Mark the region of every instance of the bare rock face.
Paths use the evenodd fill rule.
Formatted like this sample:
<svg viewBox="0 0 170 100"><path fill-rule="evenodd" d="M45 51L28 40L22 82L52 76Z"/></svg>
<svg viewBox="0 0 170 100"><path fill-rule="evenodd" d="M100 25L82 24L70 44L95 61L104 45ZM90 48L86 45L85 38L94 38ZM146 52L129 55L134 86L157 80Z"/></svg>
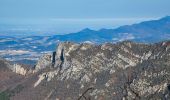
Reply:
<svg viewBox="0 0 170 100"><path fill-rule="evenodd" d="M45 68L49 66L51 66L52 62L52 55L50 54L46 54L42 56L37 63L35 67L35 71L38 71Z"/></svg>
<svg viewBox="0 0 170 100"><path fill-rule="evenodd" d="M17 74L24 75L25 76L26 74L28 74L29 68L26 68L26 67L20 64L13 64L3 59L0 59L0 64L2 64L0 70L3 71L2 69L4 69L5 70L6 69L6 72L8 70L8 71L11 71ZM1 69L1 68L3 68Z"/></svg>
<svg viewBox="0 0 170 100"><path fill-rule="evenodd" d="M117 44L109 44L109 43L101 45L83 44L77 44L69 42L67 42L59 44L58 49L55 51L57 52L56 55L55 68L56 66L59 70L59 72L63 73L61 78L70 78L79 79L83 72L84 73L89 73L89 75L100 73L100 72L110 70L110 73L113 73L116 68L122 69L124 70L128 68L132 68L146 60L148 60L150 56L151 58L152 52L152 48L150 48L150 45L138 44L130 42L124 42ZM136 50L139 49L140 51ZM132 47L133 45L133 49Z"/></svg>
<svg viewBox="0 0 170 100"><path fill-rule="evenodd" d="M38 80L35 82L34 87L37 88L41 86L45 80L49 86L53 85L54 87L46 98L51 99L68 100L66 99L75 100L83 100L89 98L93 100L123 100L142 99L144 100L149 99L166 99L170 98L169 91L170 93L169 86L170 81L168 77L170 77L170 55L169 44L170 42L166 42L154 44L143 44L126 41L117 44L113 44L107 43L102 45L86 44L79 44L68 42L61 43L59 44L55 54L52 58L56 58L51 62L53 63L52 68L48 71L41 73ZM59 89L59 91L55 90ZM54 83L57 82L57 84Z"/></svg>
<svg viewBox="0 0 170 100"><path fill-rule="evenodd" d="M18 74L26 76L24 75L26 75L28 70L23 67L22 66L18 64L14 64L12 68L12 71Z"/></svg>
<svg viewBox="0 0 170 100"><path fill-rule="evenodd" d="M161 100L168 100L170 97L170 73L170 41L160 43L152 44L143 44L126 41L115 44L108 43L100 45L88 44L87 43L79 44L68 42L60 43L56 51L49 57L43 57L38 63L36 68L38 69L36 73L28 79L24 84L26 88L16 95L11 98L17 100L22 100L23 96L27 100L77 100ZM26 84L27 82L31 82L30 84Z"/></svg>

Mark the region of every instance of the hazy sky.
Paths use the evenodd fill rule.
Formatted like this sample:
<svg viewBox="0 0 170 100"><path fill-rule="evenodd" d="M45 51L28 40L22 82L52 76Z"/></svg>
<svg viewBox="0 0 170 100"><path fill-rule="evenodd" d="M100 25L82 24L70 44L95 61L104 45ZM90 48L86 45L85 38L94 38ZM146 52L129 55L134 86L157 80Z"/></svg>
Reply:
<svg viewBox="0 0 170 100"><path fill-rule="evenodd" d="M84 27L88 27L88 23L89 23L89 27L100 28L101 28L103 24L103 28L108 28L128 23L132 23L148 19L157 18L159 18L165 16L170 15L170 0L0 0L0 24L25 24L23 25L31 24L35 25L39 24L49 26L47 27L54 26L56 25L53 24L59 23L55 26L59 26L61 27L59 32L63 30L65 25L66 27L73 24L74 23L78 23L74 26L76 27L77 26L82 26L76 29L80 29ZM65 32L70 32L68 31L62 31ZM70 26L70 29L75 30L71 28ZM113 21L112 23L111 25L111 21ZM65 28L68 29L69 31L69 28ZM99 27L96 26L98 25Z"/></svg>

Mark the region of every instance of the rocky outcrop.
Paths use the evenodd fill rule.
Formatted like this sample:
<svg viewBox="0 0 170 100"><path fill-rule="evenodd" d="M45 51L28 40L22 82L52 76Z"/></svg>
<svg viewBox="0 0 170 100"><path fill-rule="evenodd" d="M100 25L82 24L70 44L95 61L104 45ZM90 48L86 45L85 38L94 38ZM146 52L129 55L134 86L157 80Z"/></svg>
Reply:
<svg viewBox="0 0 170 100"><path fill-rule="evenodd" d="M7 69L5 70L11 71L17 74L24 75L24 77L27 73L28 75L28 72L32 71L28 69L30 68L25 67L24 65L18 64L13 64L10 62L3 59L0 59L0 64L4 64L0 67L5 69ZM1 69L1 71L2 71L2 70Z"/></svg>
<svg viewBox="0 0 170 100"><path fill-rule="evenodd" d="M51 65L49 71L43 72L39 75L39 79L34 83L34 87L38 88L46 81L50 86L54 81L59 83L53 87L56 89L60 88L63 91L56 91L52 90L48 96L48 99L52 99L59 98L62 100L67 99L75 100L77 99L81 100L89 98L93 100L97 100L101 99L108 100L117 100L126 99L130 100L135 99L169 99L169 85L170 81L168 80L170 69L170 58L169 41L161 43L153 44L147 44L135 43L128 41L115 44L106 43L101 45L87 44L86 43L80 44L69 42L60 43L56 51L55 59ZM70 89L77 89L75 92ZM65 91L66 90L70 90L70 91Z"/></svg>
<svg viewBox="0 0 170 100"><path fill-rule="evenodd" d="M14 86L24 78L24 76L16 73L12 70L13 66L10 62L0 58L0 100L4 100L5 99L1 98L2 96L1 92L8 89L8 88L12 88Z"/></svg>
<svg viewBox="0 0 170 100"><path fill-rule="evenodd" d="M100 45L88 44L86 43L80 44L69 42L60 43L57 48L57 49L52 55L43 57L39 60L35 69L38 69L30 79L26 81L25 85L28 81L32 83L25 86L29 88L26 88L20 93L16 96L11 98L15 100L20 100L23 96L27 98L28 95L29 100L41 100L45 98L47 100L111 100L160 100L158 99L168 100L170 97L170 79L169 81L170 73L170 51L169 47L170 45L170 41L160 43L152 44L148 44L136 43L127 41L114 44L108 43ZM34 94L38 93L38 95Z"/></svg>
<svg viewBox="0 0 170 100"><path fill-rule="evenodd" d="M47 67L52 65L52 55L50 54L46 54L42 56L38 61L35 67L35 70L36 72Z"/></svg>
<svg viewBox="0 0 170 100"><path fill-rule="evenodd" d="M23 67L22 66L18 64L14 64L11 69L12 69L12 71L18 74L26 76L25 75L27 74L28 70Z"/></svg>

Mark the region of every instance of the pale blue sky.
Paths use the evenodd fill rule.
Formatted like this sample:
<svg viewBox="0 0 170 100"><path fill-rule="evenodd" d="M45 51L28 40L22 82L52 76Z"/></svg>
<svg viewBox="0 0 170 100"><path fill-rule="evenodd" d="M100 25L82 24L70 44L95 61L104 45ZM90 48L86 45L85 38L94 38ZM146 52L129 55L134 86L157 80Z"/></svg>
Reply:
<svg viewBox="0 0 170 100"><path fill-rule="evenodd" d="M42 24L48 32L48 30L49 26L51 28L55 28L56 33L65 32L71 32L80 30L84 28L88 27L96 29L105 28L110 28L118 26L125 24L131 24L133 23L156 18L160 18L164 16L170 15L170 0L0 0L0 24L4 24L9 25L7 24L22 25L33 25L37 27L41 30Z"/></svg>

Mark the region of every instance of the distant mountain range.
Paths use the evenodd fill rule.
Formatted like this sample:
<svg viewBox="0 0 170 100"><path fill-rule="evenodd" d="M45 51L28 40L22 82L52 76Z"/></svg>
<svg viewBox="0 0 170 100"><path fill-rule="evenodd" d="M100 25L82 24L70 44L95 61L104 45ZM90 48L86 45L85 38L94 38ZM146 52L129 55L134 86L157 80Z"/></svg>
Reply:
<svg viewBox="0 0 170 100"><path fill-rule="evenodd" d="M98 31L96 31L89 29L88 28L81 31L77 33L73 33L65 35L59 36L54 36L54 38L55 38L62 41L66 41L83 42L88 41L96 43L111 42L116 42L126 40L131 40L139 42L144 42L149 43L158 42L163 40L167 40L170 39L170 16L169 16L162 18L163 19L148 21L142 22L137 24L129 25L122 26L116 29L102 29Z"/></svg>
<svg viewBox="0 0 170 100"><path fill-rule="evenodd" d="M10 60L19 61L24 59L29 60L36 60L40 57L39 56L47 52L50 52L55 50L56 46L59 42L65 41L69 41L81 43L95 43L99 44L101 43L110 42L114 43L126 40L131 40L136 42L153 43L163 41L170 40L170 16L165 17L158 20L154 20L142 22L137 24L121 26L121 27L114 29L102 29L97 31L93 30L87 28L79 32L62 35L41 36L34 36L20 37L4 36L0 36L0 56L1 56Z"/></svg>

